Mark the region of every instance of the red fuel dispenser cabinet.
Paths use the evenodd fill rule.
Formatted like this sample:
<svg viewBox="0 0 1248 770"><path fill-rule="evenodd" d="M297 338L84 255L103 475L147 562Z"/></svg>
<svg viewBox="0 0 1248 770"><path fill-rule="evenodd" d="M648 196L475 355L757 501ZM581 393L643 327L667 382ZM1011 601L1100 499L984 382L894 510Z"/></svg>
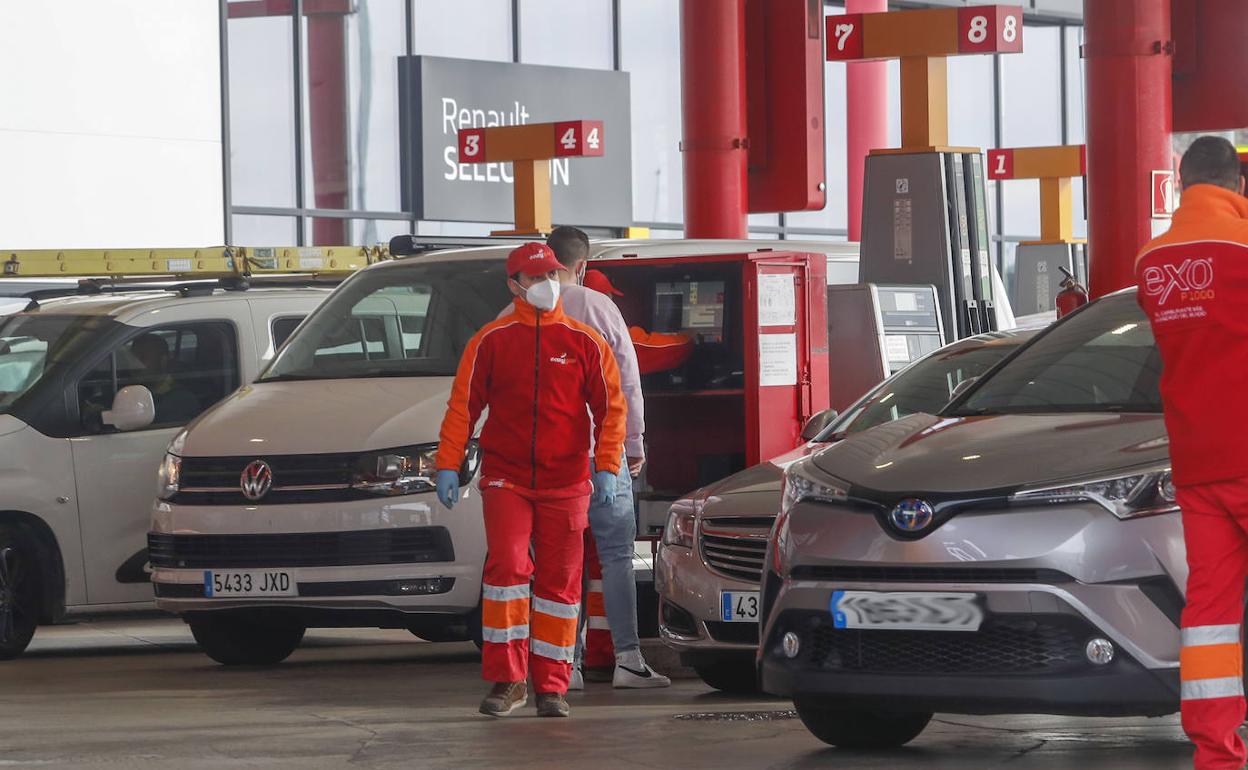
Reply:
<svg viewBox="0 0 1248 770"><path fill-rule="evenodd" d="M603 272L620 294L615 299L629 325L665 335L686 335L692 342L692 352L679 366L643 375L647 430L647 492L641 499L668 500L801 444L800 433L807 418L828 407L828 356L826 326L826 255L766 250L715 254L708 242L690 241L690 256L651 257L623 246L592 260L592 268Z"/></svg>

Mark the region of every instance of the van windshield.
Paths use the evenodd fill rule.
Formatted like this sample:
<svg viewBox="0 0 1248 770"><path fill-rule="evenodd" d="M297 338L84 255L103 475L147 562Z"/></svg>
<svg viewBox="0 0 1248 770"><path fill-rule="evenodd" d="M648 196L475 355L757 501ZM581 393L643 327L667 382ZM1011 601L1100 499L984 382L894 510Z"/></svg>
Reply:
<svg viewBox="0 0 1248 770"><path fill-rule="evenodd" d="M495 318L511 300L502 259L420 263L415 257L413 264L366 271L356 274L331 295L295 333L261 377L258 382L371 377L453 376L467 342L478 329Z"/></svg>
<svg viewBox="0 0 1248 770"><path fill-rule="evenodd" d="M1159 387L1161 360L1148 322L1132 292L1103 298L1052 328L971 389L968 395L951 406L952 416L996 414L1094 412L1129 412L1160 413L1162 409Z"/></svg>
<svg viewBox="0 0 1248 770"><path fill-rule="evenodd" d="M33 389L45 374L57 364L72 359L81 351L88 349L97 338L99 331L109 325L108 319L102 316L47 315L41 314L16 314L0 318L0 414L7 413L22 396Z"/></svg>

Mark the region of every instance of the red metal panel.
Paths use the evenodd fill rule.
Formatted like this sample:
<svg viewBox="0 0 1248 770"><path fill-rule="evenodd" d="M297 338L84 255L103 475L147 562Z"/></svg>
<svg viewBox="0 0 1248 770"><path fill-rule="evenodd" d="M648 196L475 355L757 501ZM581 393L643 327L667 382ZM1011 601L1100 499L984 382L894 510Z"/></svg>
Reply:
<svg viewBox="0 0 1248 770"><path fill-rule="evenodd" d="M1172 20L1174 47L1173 104L1173 131L1184 132L1233 130L1248 126L1248 64L1248 17L1243 0L1172 0Z"/></svg>
<svg viewBox="0 0 1248 770"><path fill-rule="evenodd" d="M683 151L686 236L693 238L721 238L744 239L747 234L747 178L744 16L744 0L682 0L681 10Z"/></svg>
<svg viewBox="0 0 1248 770"><path fill-rule="evenodd" d="M746 63L748 75L749 180L748 201L750 213L823 209L826 202L823 78L824 60L821 24L811 24L811 16L822 18L822 4L805 0L745 0L751 33L747 35Z"/></svg>
<svg viewBox="0 0 1248 770"><path fill-rule="evenodd" d="M848 240L855 242L861 241L862 225L862 204L866 158L871 150L888 147L888 110L889 96L888 71L886 62L871 61L867 62L851 62L846 65L847 167L847 210ZM847 0L846 9L857 20L850 22L859 32L855 44L861 57L861 13L880 12L887 11L887 0ZM840 44L838 36L852 36L853 30L843 30L844 17L829 17L828 50Z"/></svg>
<svg viewBox="0 0 1248 770"><path fill-rule="evenodd" d="M1140 247L1151 238L1152 171L1171 169L1171 58L1166 52L1166 41L1170 40L1170 0L1086 0L1085 5L1085 55L1087 78L1087 177L1088 181L1090 288L1093 298L1134 284L1134 258Z"/></svg>
<svg viewBox="0 0 1248 770"><path fill-rule="evenodd" d="M315 15L307 17L309 116L313 173L313 195L316 209L348 209L349 195L346 35L346 17L339 15ZM332 245L347 243L348 222L344 219L314 218L311 245Z"/></svg>

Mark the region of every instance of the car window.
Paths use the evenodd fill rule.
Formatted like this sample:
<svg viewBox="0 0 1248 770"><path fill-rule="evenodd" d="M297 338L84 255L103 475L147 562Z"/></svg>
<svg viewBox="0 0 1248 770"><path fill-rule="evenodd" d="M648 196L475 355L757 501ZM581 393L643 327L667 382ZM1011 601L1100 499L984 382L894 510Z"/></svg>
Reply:
<svg viewBox="0 0 1248 770"><path fill-rule="evenodd" d="M21 313L0 320L0 413L8 412L28 393L32 392L49 372L98 348L100 335L109 327L111 321L101 316L46 315Z"/></svg>
<svg viewBox="0 0 1248 770"><path fill-rule="evenodd" d="M223 322L206 322L149 329L129 338L82 377L78 385L78 406L83 429L90 434L110 430L102 424L101 413L110 408L118 390L129 385L143 385L152 392L155 409L153 428L185 424L239 386L237 347L233 326Z"/></svg>
<svg viewBox="0 0 1248 770"><path fill-rule="evenodd" d="M271 323L271 334L274 351L279 350L306 316L301 315L297 316L286 316L273 319Z"/></svg>
<svg viewBox="0 0 1248 770"><path fill-rule="evenodd" d="M963 382L982 375L1020 345L1022 340L1006 338L985 343L980 341L965 341L952 345L915 363L884 383L863 401L851 408L843 419L834 424L830 433L848 435L916 413L936 414L949 402L955 389Z"/></svg>
<svg viewBox="0 0 1248 770"><path fill-rule="evenodd" d="M511 299L501 260L458 261L420 263L358 273L337 289L288 342L258 381L386 376L453 376L465 345L479 328L495 318Z"/></svg>
<svg viewBox="0 0 1248 770"><path fill-rule="evenodd" d="M954 414L981 414L1043 412L1162 412L1159 384L1162 363L1148 322L1136 303L1134 293L1103 298L1054 327L972 389L966 398L953 405Z"/></svg>

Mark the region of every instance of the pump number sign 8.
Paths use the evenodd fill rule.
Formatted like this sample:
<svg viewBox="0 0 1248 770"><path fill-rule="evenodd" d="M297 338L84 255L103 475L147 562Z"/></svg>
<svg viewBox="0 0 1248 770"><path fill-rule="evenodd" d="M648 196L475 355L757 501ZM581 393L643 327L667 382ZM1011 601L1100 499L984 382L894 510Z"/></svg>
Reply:
<svg viewBox="0 0 1248 770"><path fill-rule="evenodd" d="M958 8L958 28L959 32L958 51L963 54L980 53L1006 53L1022 51L1023 21L1021 7L996 5Z"/></svg>

